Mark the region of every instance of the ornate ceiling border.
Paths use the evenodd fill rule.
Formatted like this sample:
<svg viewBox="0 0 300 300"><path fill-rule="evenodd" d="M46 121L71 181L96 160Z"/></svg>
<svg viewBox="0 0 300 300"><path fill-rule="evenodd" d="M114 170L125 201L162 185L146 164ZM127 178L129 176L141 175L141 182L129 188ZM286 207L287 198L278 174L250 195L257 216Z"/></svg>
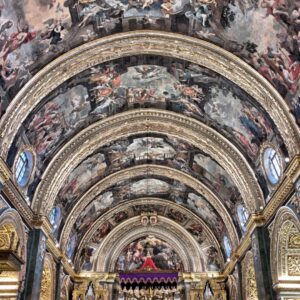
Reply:
<svg viewBox="0 0 300 300"><path fill-rule="evenodd" d="M6 113L0 122L1 153L1 157L6 158L10 147L19 129L26 118L44 97L65 81L86 69L101 63L127 56L145 54L173 57L199 64L220 74L236 84L254 98L270 115L277 127L287 147L290 156L292 157L300 151L300 138L299 129L287 105L273 86L257 72L239 58L217 46L201 40L174 33L144 30L117 34L95 40L70 51L51 62L34 76L20 91L9 106Z"/></svg>
<svg viewBox="0 0 300 300"><path fill-rule="evenodd" d="M149 175L158 175L177 180L192 188L197 191L207 199L214 209L218 212L224 223L228 231L229 237L232 243L232 245L237 246L239 241L236 229L229 214L220 200L201 183L196 179L181 171L164 166L154 165L143 165L139 166L136 166L129 169L122 170L104 178L87 191L76 204L68 216L60 240L61 247L64 249L72 228L81 212L87 205L93 201L96 196L109 187L121 181L135 177Z"/></svg>
<svg viewBox="0 0 300 300"><path fill-rule="evenodd" d="M209 155L215 160L226 170L239 191L244 200L249 212L253 212L257 208L264 204L263 196L253 171L241 153L226 139L216 131L202 123L176 113L159 110L149 109L142 109L121 113L117 115L95 123L81 131L62 148L51 161L43 174L42 179L34 195L32 206L34 211L45 215L49 214L59 191L70 172L85 158L101 147L111 142L131 135L145 133L155 133L169 135L185 141L202 150Z"/></svg>
<svg viewBox="0 0 300 300"><path fill-rule="evenodd" d="M171 208L176 210L183 214L187 215L189 221L200 223L203 228L208 239L211 244L217 249L221 252L221 246L217 239L213 233L204 220L188 209L178 204L168 200L164 199L154 198L148 197L146 198L140 198L123 202L111 209L106 213L102 215L94 222L90 228L85 234L81 240L78 247L77 253L75 257L75 263L78 259L80 254L83 247L87 245L92 237L101 225L112 218L116 213L127 210L139 205L148 205L146 204L155 205L159 205L167 209ZM233 244L233 248L237 247L237 244ZM63 247L61 251L64 251ZM65 238L61 240L66 240ZM65 249L65 243L64 246Z"/></svg>
<svg viewBox="0 0 300 300"><path fill-rule="evenodd" d="M158 221L157 225L146 227L142 226L140 222L140 216L136 216L124 222L111 231L107 237L102 242L96 255L98 259L95 263L96 271L101 272L114 272L114 268L118 257L125 245L138 238L144 235L153 234L169 243L175 250L181 258L186 272L202 272L204 267L204 255L201 255L202 250L189 232L175 222L162 216L158 216ZM190 249L187 254L186 249Z"/></svg>

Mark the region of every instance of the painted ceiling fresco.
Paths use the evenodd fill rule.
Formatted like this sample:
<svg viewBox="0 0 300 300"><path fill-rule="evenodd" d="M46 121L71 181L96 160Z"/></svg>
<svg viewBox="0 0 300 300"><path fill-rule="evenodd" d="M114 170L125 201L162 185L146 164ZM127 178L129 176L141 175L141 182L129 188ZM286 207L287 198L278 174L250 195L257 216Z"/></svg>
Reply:
<svg viewBox="0 0 300 300"><path fill-rule="evenodd" d="M208 266L211 270L220 268L222 264L221 254L216 249L208 236L207 237L206 231L198 221L190 219L183 213L174 208L169 208L163 205L154 204L145 204L143 205L138 205L130 207L125 210L116 213L107 221L103 221L99 227L82 249L78 259L80 268L85 271L91 271L93 266L93 262L97 259L96 255L96 251L103 240L117 225L130 218L139 215L143 212L154 212L160 215L170 218L182 226L193 235L207 259ZM75 246L71 247L77 243L71 241L79 238L73 233L71 236L67 254L71 257L76 252Z"/></svg>
<svg viewBox="0 0 300 300"><path fill-rule="evenodd" d="M222 237L226 229L223 221L219 214L204 197L200 195L192 189L177 181L157 176L156 177L140 178L139 177L124 181L112 186L95 197L89 205L81 212L74 225L74 232L79 240L81 239L87 231L100 216L111 208L122 202L143 197L156 197L172 201L185 207L191 210L206 222L211 227L213 232L222 240ZM63 215L63 208L59 205L58 205L60 218L55 218L57 228L62 227L67 215ZM170 213L170 218L179 222L182 216Z"/></svg>
<svg viewBox="0 0 300 300"><path fill-rule="evenodd" d="M175 138L160 135L138 136L131 136L114 142L99 149L93 154L80 163L68 177L59 193L56 203L61 205L68 211L72 208L80 196L103 177L125 168L147 163L165 165L187 173L198 179L208 186L211 190L216 192L230 211L234 207L236 203L241 201L241 197L236 186L232 182L226 171L216 162L202 151L190 145Z"/></svg>
<svg viewBox="0 0 300 300"><path fill-rule="evenodd" d="M264 142L269 141L285 152L282 140L272 122L264 112L247 94L224 78L211 71L196 65L160 57L156 59L156 64L132 66L130 59L125 59L92 68L71 79L50 95L38 109L29 116L24 125L10 152L8 161L11 165L17 152L25 144L34 148L37 155L37 164L36 173L29 187L28 196L31 197L33 191L38 183L42 173L53 156L64 143L82 129L94 122L123 111L138 108L152 108L165 109L186 115L201 121L214 128L232 141L245 155L249 162L255 169L256 175L265 196L270 193L260 165L259 152L260 148ZM109 163L102 152L86 161L92 169L94 164L99 164L98 173L92 176L103 176L115 169L129 162L120 162L118 167L118 160L112 156ZM200 153L195 159L195 166L190 165L189 169L196 169L197 160L202 161ZM112 147L119 148L126 147L126 141ZM127 149L127 153L136 161L139 160ZM139 58L145 60L151 60L146 56ZM118 152L117 148L113 150L109 152ZM172 151L167 155L173 156ZM169 160L166 155L164 160ZM161 66L166 64L168 67Z"/></svg>
<svg viewBox="0 0 300 300"><path fill-rule="evenodd" d="M298 123L300 122L299 86L300 66L299 46L300 12L300 0L155 0L2 0L0 10L1 93L1 115L5 112L7 106L14 95L39 69L54 58L71 49L88 41L117 32L141 29L153 29L179 32L210 41L241 57L272 83L286 100Z"/></svg>

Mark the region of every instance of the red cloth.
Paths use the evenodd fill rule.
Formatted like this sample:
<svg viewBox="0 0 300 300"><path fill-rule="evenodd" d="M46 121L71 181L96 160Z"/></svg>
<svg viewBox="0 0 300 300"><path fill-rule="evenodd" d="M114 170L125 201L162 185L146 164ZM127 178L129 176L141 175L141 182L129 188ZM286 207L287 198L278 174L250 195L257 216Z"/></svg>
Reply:
<svg viewBox="0 0 300 300"><path fill-rule="evenodd" d="M158 270L158 269L151 258L152 257L147 256L146 259L143 264L141 268L140 269L140 270L149 269L154 270Z"/></svg>

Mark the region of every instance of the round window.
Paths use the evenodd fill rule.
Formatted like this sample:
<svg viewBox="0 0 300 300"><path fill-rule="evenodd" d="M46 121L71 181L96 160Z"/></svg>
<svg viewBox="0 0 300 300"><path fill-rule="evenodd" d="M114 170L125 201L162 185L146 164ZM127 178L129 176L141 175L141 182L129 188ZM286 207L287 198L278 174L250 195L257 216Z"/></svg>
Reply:
<svg viewBox="0 0 300 300"><path fill-rule="evenodd" d="M28 150L23 150L19 155L16 162L15 167L15 177L17 182L21 187L25 187L27 184L30 178L31 173L33 168L33 157L32 153Z"/></svg>
<svg viewBox="0 0 300 300"><path fill-rule="evenodd" d="M267 148L266 148L263 154L263 161L265 172L270 183L274 185L278 183L280 179L281 173L281 161L279 156L275 149L269 147Z"/></svg>

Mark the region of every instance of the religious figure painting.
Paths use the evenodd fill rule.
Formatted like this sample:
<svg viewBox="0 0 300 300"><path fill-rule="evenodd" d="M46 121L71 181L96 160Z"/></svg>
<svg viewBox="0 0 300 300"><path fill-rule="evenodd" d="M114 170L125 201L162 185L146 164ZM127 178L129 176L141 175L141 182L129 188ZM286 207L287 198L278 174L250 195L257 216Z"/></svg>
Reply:
<svg viewBox="0 0 300 300"><path fill-rule="evenodd" d="M286 100L298 123L300 114L298 83L300 75L299 46L299 13L300 1L238 0L234 1L230 0L178 0L174 1L166 0L143 0L139 1L101 0L82 1L78 0L1 0L0 27L1 41L0 45L1 65L1 116L5 113L6 109L16 92L42 67L59 55L75 47L91 40L117 32L141 29L171 30L186 34L215 43L239 56L252 66L268 80L272 83Z"/></svg>
<svg viewBox="0 0 300 300"><path fill-rule="evenodd" d="M185 228L195 239L198 243L203 253L207 254L210 258L207 262L209 268L220 268L220 253L216 250L210 237L207 235L206 230L199 221L194 219L192 220L187 217L184 213L172 208L166 208L165 204L161 203L162 204L144 204L134 205L113 215L106 221L99 224L99 228L92 234L88 240L85 240L85 246L83 247L79 256L79 264L84 271L92 271L93 263L96 259L97 250L106 236L118 225L131 217L140 215L144 212L152 212L160 216L164 216L173 220ZM78 238L82 239L87 229L83 229L83 234L76 225L74 229L77 233ZM116 221L116 216L122 216L122 222L118 218ZM92 230L92 226L87 230ZM83 217L81 215L78 220Z"/></svg>
<svg viewBox="0 0 300 300"><path fill-rule="evenodd" d="M150 257L157 268L163 270L182 270L182 263L180 258L176 252L172 248L169 244L156 237L152 235L149 235L132 242L124 248L118 258L116 267L116 271L120 272L137 270L142 266L145 261L147 257Z"/></svg>
<svg viewBox="0 0 300 300"><path fill-rule="evenodd" d="M249 163L255 168L257 177L266 198L270 192L264 177L259 157L261 147L264 142L270 142L286 153L281 137L268 116L253 100L240 89L215 73L195 64L184 63L175 60L169 63L169 67L157 65L147 65L127 66L124 60L96 66L73 78L45 99L45 103L26 119L27 130L22 129L12 148L8 159L9 163L13 161L18 149L27 144L34 148L37 155L37 169L28 193L29 198L31 192L39 182L39 176L58 149L67 139L72 137L83 128L92 123L124 111L139 108L153 108L169 110L189 116L211 126L231 141L247 158ZM92 180L119 170L123 167L149 160L159 163L164 161L169 162L183 171L197 173L201 169L196 161L204 161L203 153L195 154L192 168L184 162L190 159L192 150L183 142L179 142L169 137L167 141L159 137L140 136L133 140L129 138L118 142L114 145L108 145L103 151L104 158L100 158L101 154L91 156L86 163L93 165L89 160L97 161L103 159L101 170L94 174L90 174ZM212 183L213 188L220 190L230 199L234 201L239 198L237 190L225 178L224 171L218 170L214 180L219 182L223 181L224 188L218 187L218 183ZM73 197L78 197L81 191L77 189L80 179L74 172L76 183L69 178L63 193L71 197L65 201L71 201Z"/></svg>

